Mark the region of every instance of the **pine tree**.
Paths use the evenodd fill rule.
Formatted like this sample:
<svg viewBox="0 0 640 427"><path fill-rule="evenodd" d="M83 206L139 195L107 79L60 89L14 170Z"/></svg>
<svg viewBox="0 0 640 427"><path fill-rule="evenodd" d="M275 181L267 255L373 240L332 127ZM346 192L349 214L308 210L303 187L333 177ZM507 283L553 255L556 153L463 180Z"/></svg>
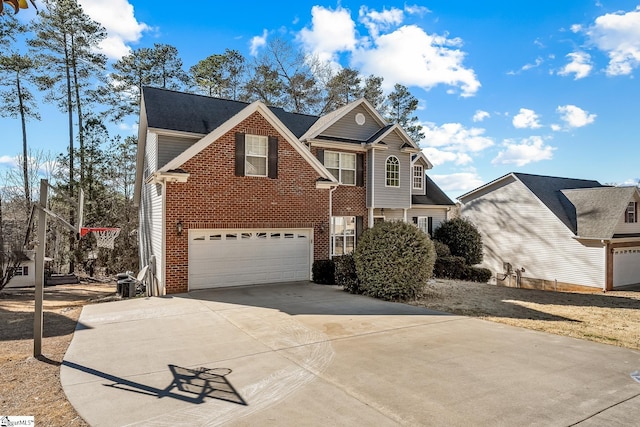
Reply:
<svg viewBox="0 0 640 427"><path fill-rule="evenodd" d="M407 87L399 84L394 84L394 90L388 96L387 100L388 104L386 112L389 121L400 125L416 143L425 137L422 131L422 127L418 122L418 117L412 115L418 107L418 100L409 91Z"/></svg>

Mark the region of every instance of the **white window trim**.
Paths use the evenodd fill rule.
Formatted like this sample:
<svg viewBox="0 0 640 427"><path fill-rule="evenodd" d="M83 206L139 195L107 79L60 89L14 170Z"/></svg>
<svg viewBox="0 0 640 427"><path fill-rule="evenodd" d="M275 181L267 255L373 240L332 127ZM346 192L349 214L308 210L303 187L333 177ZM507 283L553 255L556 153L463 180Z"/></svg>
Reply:
<svg viewBox="0 0 640 427"><path fill-rule="evenodd" d="M269 142L267 136L259 135L245 134L245 176L260 177L269 177ZM266 155L256 155L248 153L248 137L258 138L265 143L266 147ZM256 158L265 158L265 174L252 174L248 172L250 168L248 166L249 160L248 162L249 157Z"/></svg>
<svg viewBox="0 0 640 427"><path fill-rule="evenodd" d="M629 203L625 211L625 223L630 223L628 224L636 223L638 222L637 213L637 202L633 201ZM631 217L633 217L633 221L629 221Z"/></svg>
<svg viewBox="0 0 640 427"><path fill-rule="evenodd" d="M346 153L335 151L331 151L327 150L329 151L325 151L325 160L327 154L331 153L332 154L338 154L338 177L334 177L340 182L341 185L350 186L355 186L357 181L357 157L355 153ZM343 182L342 178L342 174L343 170L348 171L353 171L354 181L353 183L347 183ZM354 160L353 162L354 168L352 169L344 167L343 166L342 156L353 156ZM331 168L327 167L327 169L334 169L336 168Z"/></svg>
<svg viewBox="0 0 640 427"><path fill-rule="evenodd" d="M347 254L351 254L353 252L346 252L347 247L346 243L347 241L347 236L352 237L354 242L353 246L354 251L357 243L356 240L357 239L355 226L356 222L356 216L332 216L331 219L330 240L330 244L331 256L339 256ZM346 234L347 227L345 226L342 234L335 234L335 226L334 219L337 218L344 218L345 224L353 218L354 230L354 234ZM339 236L343 237L343 241L342 254L336 254L335 247L336 237L341 237Z"/></svg>
<svg viewBox="0 0 640 427"><path fill-rule="evenodd" d="M400 170L400 162L397 156L392 155L387 157L385 161L385 187L392 188L400 188L401 177ZM398 184L396 185L389 185L388 182L388 172L389 160L393 158L397 161L397 171L398 179L397 177Z"/></svg>
<svg viewBox="0 0 640 427"><path fill-rule="evenodd" d="M412 186L414 190L423 190L424 186L424 167L421 165L414 165L413 168L413 181ZM416 178L418 177L417 172L416 174L418 168L420 171L420 186L416 187Z"/></svg>

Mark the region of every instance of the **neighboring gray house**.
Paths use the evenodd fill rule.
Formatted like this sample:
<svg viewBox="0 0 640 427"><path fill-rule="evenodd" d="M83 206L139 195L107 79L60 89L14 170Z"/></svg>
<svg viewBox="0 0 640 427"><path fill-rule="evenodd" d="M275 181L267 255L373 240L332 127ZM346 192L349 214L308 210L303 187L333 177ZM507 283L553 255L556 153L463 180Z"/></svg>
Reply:
<svg viewBox="0 0 640 427"><path fill-rule="evenodd" d="M482 266L489 268L498 282L506 285L561 290L596 289L609 290L640 283L640 224L638 220L638 206L640 193L637 187L620 187L604 186L595 181L515 173L510 173L459 197L462 216L472 221L479 228L484 244L484 260Z"/></svg>

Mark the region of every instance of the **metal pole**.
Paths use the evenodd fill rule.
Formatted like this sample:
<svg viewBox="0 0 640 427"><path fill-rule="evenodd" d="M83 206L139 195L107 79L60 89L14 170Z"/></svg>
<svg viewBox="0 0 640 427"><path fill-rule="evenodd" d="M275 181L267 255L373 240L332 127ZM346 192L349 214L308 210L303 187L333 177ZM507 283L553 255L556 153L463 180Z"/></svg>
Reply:
<svg viewBox="0 0 640 427"><path fill-rule="evenodd" d="M42 208L46 208L48 193L48 183L46 179L42 179L40 186L40 202L38 208L38 222L37 243L35 258L35 301L34 324L34 357L38 357L42 355L43 319L44 262L46 246L46 228L47 216L46 211Z"/></svg>

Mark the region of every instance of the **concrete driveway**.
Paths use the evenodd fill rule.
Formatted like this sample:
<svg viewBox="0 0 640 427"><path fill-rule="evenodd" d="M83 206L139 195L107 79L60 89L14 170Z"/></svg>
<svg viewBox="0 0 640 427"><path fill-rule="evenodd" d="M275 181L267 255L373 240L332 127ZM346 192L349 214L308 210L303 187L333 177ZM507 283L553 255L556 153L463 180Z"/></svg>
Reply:
<svg viewBox="0 0 640 427"><path fill-rule="evenodd" d="M135 299L86 306L61 368L61 380L65 394L83 418L94 426L256 425L327 426L460 425L507 426L524 425L559 426L639 425L640 419L640 383L632 378L633 371L640 371L640 352L517 328L344 293L338 288L305 282L201 291L164 298Z"/></svg>

